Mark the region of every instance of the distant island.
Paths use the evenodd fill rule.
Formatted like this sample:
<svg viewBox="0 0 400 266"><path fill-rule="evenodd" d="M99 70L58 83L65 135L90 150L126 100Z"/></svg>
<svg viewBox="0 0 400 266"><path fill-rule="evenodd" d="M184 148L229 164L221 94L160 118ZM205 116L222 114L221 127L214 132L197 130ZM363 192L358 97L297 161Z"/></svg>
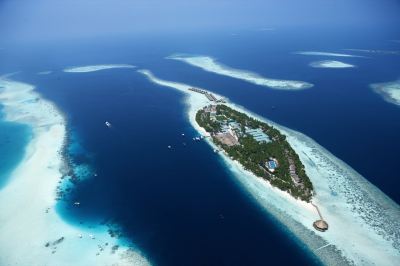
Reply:
<svg viewBox="0 0 400 266"><path fill-rule="evenodd" d="M257 176L266 180L273 186L287 192L295 198L310 202L313 194L313 186L305 171L304 166L296 153L286 140L286 136L280 133L281 132L269 124L254 119L223 104L209 105L199 110L196 114L196 122L209 133L214 143L227 154L230 158L239 162L245 169L250 171Z"/></svg>

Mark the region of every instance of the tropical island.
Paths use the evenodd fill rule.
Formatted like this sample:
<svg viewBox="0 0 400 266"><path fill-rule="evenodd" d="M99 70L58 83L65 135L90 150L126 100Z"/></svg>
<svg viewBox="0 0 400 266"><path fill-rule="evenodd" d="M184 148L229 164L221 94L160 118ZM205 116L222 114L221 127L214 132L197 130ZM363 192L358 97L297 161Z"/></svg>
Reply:
<svg viewBox="0 0 400 266"><path fill-rule="evenodd" d="M313 186L305 171L304 166L296 153L286 140L286 136L280 133L280 131L268 124L254 119L223 104L209 105L203 108L196 113L196 122L209 133L214 143L232 159L238 161L246 170L250 171L255 175L266 180L273 186L287 192L295 198L308 202L310 202L313 194Z"/></svg>

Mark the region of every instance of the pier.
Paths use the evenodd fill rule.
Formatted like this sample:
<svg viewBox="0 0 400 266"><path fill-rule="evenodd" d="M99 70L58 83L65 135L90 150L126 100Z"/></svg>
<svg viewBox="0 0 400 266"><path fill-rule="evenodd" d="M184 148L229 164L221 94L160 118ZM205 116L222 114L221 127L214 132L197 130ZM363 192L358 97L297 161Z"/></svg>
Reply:
<svg viewBox="0 0 400 266"><path fill-rule="evenodd" d="M222 99L218 100L213 94L207 91L196 88L189 88L188 90L198 93L205 95L209 101L220 102L224 102L224 100Z"/></svg>
<svg viewBox="0 0 400 266"><path fill-rule="evenodd" d="M312 204L316 209L320 218L320 220L318 220L313 223L313 227L317 230L321 232L326 232L324 231L328 230L328 223L324 220L320 211L317 205L316 205L311 202L311 206Z"/></svg>
<svg viewBox="0 0 400 266"><path fill-rule="evenodd" d="M212 94L210 93L205 93L205 96L211 101L217 101L216 97Z"/></svg>

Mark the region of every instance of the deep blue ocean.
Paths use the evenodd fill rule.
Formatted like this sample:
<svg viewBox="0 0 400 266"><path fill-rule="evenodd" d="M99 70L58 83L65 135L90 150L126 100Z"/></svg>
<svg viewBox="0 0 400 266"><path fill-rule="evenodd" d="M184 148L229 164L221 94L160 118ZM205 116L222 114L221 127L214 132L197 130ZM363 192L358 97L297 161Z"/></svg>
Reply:
<svg viewBox="0 0 400 266"><path fill-rule="evenodd" d="M90 166L92 177L78 183L71 192L69 204L74 201L82 202L79 208L59 208L63 216L72 223L102 222L107 221L120 225L124 233L155 265L318 265L319 263L295 237L261 209L239 185L224 164L206 143L191 141L196 133L187 120L183 95L175 90L154 85L133 69L116 69L87 73L64 73L61 69L71 66L122 63L150 70L158 77L202 87L218 93L256 113L309 136L351 166L395 201L400 204L398 164L400 145L400 108L387 102L369 88L369 84L393 81L400 78L400 55L393 55L357 53L367 58L339 58L339 60L356 65L355 69L318 69L307 66L311 61L333 59L321 56L303 56L292 53L303 50L355 53L341 50L346 48L400 50L400 44L389 41L399 36L353 34L344 32L334 34L242 31L233 35L228 32L123 38L119 37L13 46L0 51L0 74L21 71L12 78L36 85L41 94L55 103L67 118L71 148L68 152L74 164ZM300 80L313 83L314 88L296 92L274 90L204 71L183 63L163 58L174 53L183 53L208 55L229 66L253 71L270 78ZM28 139L1 135L26 129L16 128L1 132L0 147L1 155L8 154L6 145L15 145L15 151L22 154ZM6 167L13 168L20 157L16 156ZM48 75L37 75L37 71L54 71ZM106 120L113 124L111 130L103 124ZM6 144L14 138L24 140Z"/></svg>

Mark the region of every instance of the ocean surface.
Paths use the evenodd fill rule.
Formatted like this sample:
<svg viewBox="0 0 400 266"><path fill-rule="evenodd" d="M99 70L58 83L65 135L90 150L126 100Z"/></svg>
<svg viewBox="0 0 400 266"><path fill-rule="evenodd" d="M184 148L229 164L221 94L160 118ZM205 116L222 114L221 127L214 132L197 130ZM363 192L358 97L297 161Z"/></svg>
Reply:
<svg viewBox="0 0 400 266"><path fill-rule="evenodd" d="M256 204L206 143L192 141L197 134L186 118L184 97L179 92L152 84L133 69L112 69L86 73L66 73L62 71L65 67L101 64L129 64L150 70L161 78L202 87L220 94L256 113L309 136L352 167L395 201L400 204L398 169L400 144L400 107L385 101L368 86L373 83L394 81L400 77L400 56L392 54L360 53L346 51L342 49L365 49L400 50L400 44L389 41L399 36L377 35L370 37L341 33L325 35L318 33L308 35L275 31L262 32L242 31L187 35L169 35L153 37L100 39L6 47L0 51L0 74L17 72L12 79L34 84L44 97L54 102L65 115L70 133L66 153L80 180L72 188L66 201L61 201L58 210L69 223L110 223L119 225L124 234L156 265L317 265L321 263L296 238ZM315 87L300 91L279 91L211 73L177 61L164 59L174 53L181 53L212 56L225 65L256 72L270 78L297 80L313 83ZM8 173L23 156L24 148L29 138L29 130L18 125L0 122L0 188ZM338 60L357 66L350 69L321 69L309 67L309 62L328 59ZM338 58L297 55L295 51L320 51L356 54L366 57ZM104 125L105 120L113 124L110 129ZM43 71L53 71L46 75L37 75ZM79 207L73 206L75 200L81 203Z"/></svg>

